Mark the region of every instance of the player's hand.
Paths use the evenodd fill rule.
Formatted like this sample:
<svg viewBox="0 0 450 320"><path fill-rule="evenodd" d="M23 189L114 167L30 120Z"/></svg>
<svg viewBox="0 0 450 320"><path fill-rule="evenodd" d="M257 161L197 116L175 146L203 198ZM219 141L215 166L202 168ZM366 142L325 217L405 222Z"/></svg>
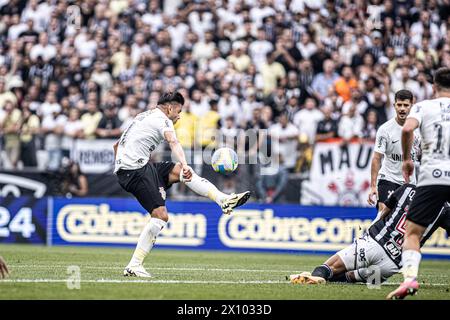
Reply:
<svg viewBox="0 0 450 320"><path fill-rule="evenodd" d="M369 193L367 202L368 202L369 205L375 205L378 200L378 191L376 187L372 187Z"/></svg>
<svg viewBox="0 0 450 320"><path fill-rule="evenodd" d="M404 178L406 183L409 183L410 181L410 176L413 174L414 170L414 164L412 160L407 160L403 161L402 169Z"/></svg>
<svg viewBox="0 0 450 320"><path fill-rule="evenodd" d="M183 165L182 168L183 178L185 182L190 182L192 178L192 168L186 165Z"/></svg>
<svg viewBox="0 0 450 320"><path fill-rule="evenodd" d="M4 260L0 255L0 279L2 279L9 275L9 271L5 261Z"/></svg>

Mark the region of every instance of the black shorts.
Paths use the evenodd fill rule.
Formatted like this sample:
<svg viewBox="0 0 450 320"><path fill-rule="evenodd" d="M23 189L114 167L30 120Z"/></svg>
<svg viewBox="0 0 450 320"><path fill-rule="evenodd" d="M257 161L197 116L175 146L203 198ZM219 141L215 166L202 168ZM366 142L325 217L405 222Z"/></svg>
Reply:
<svg viewBox="0 0 450 320"><path fill-rule="evenodd" d="M450 186L444 185L434 185L432 186L427 186L417 187L415 191L416 191L407 214L406 219L411 221L426 228L434 221L439 214L446 201L450 201Z"/></svg>
<svg viewBox="0 0 450 320"><path fill-rule="evenodd" d="M377 185L378 193L378 202L380 202L384 204L392 193L402 185L385 180L381 180L381 178L378 182L378 187ZM378 203L377 206L378 208Z"/></svg>
<svg viewBox="0 0 450 320"><path fill-rule="evenodd" d="M166 194L165 190L170 189L169 180L169 175L175 165L173 162L161 162L157 163L148 163L142 168L134 170L119 170L117 173L118 181L122 188L128 192L134 195L141 205L151 214L154 209L161 206L165 206Z"/></svg>

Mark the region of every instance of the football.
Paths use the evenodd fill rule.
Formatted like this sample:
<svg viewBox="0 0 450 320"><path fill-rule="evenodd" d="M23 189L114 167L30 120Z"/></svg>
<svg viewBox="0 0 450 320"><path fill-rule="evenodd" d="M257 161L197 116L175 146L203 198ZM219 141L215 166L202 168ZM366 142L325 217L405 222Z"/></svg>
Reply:
<svg viewBox="0 0 450 320"><path fill-rule="evenodd" d="M211 160L211 164L215 172L222 173L228 173L232 172L237 169L238 163L238 157L235 151L229 148L225 147L217 150L214 153Z"/></svg>

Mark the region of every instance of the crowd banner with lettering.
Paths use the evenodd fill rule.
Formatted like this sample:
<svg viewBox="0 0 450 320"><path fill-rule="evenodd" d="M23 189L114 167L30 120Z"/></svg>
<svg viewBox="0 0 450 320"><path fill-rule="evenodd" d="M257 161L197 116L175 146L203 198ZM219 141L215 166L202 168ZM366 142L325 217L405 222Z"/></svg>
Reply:
<svg viewBox="0 0 450 320"><path fill-rule="evenodd" d="M114 165L114 155L113 146L116 140L106 139L86 140L80 139L74 143L74 147L71 151L71 158L79 163L83 173L99 173L112 172Z"/></svg>
<svg viewBox="0 0 450 320"><path fill-rule="evenodd" d="M353 143L343 146L341 141L333 142L317 143L314 148L313 162L311 168L309 180L304 181L302 185L302 192L301 203L307 205L348 206L367 206L367 197L370 186L370 169L373 150L373 143L369 142L361 143Z"/></svg>
<svg viewBox="0 0 450 320"><path fill-rule="evenodd" d="M355 237L360 237L369 226L376 213L375 208L337 207L289 205L274 205L248 204L234 211L233 215L223 215L216 204L209 202L174 202L168 201L167 206L170 218L168 224L161 232L156 242L157 247L165 248L251 251L301 253L333 253L351 244ZM70 199L54 198L52 206L53 210L50 241L54 245L121 246L135 247L140 233L149 217L137 201L127 198L76 198ZM439 229L430 239L423 251L426 257L441 258L450 258L450 239L443 229Z"/></svg>
<svg viewBox="0 0 450 320"><path fill-rule="evenodd" d="M6 197L0 197L0 244L7 243L45 244L47 241L47 220L48 209L47 205L48 197L38 198L26 196L18 197L11 195Z"/></svg>

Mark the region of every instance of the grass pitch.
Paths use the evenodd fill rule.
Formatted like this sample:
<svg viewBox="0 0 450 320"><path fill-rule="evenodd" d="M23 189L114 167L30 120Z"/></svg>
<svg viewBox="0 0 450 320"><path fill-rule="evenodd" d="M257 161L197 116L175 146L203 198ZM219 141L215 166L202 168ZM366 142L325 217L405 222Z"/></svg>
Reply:
<svg viewBox="0 0 450 320"><path fill-rule="evenodd" d="M134 249L71 247L52 247L21 245L0 245L0 253L7 261L11 274L6 280L0 280L0 299L182 299L350 299L383 299L401 280L401 276L397 275L391 278L388 284L382 285L380 289L369 289L366 285L330 284L319 286L310 286L294 285L285 280L284 276L301 271L311 271L314 266L322 263L328 257L296 254L230 253L207 251L189 251L163 250L156 247L147 258L144 266L155 276L149 280L123 277L122 272ZM424 260L421 265L420 276L421 287L418 295L409 299L450 299L450 261ZM78 266L80 271L80 289L69 289L66 282L72 283L69 266Z"/></svg>

